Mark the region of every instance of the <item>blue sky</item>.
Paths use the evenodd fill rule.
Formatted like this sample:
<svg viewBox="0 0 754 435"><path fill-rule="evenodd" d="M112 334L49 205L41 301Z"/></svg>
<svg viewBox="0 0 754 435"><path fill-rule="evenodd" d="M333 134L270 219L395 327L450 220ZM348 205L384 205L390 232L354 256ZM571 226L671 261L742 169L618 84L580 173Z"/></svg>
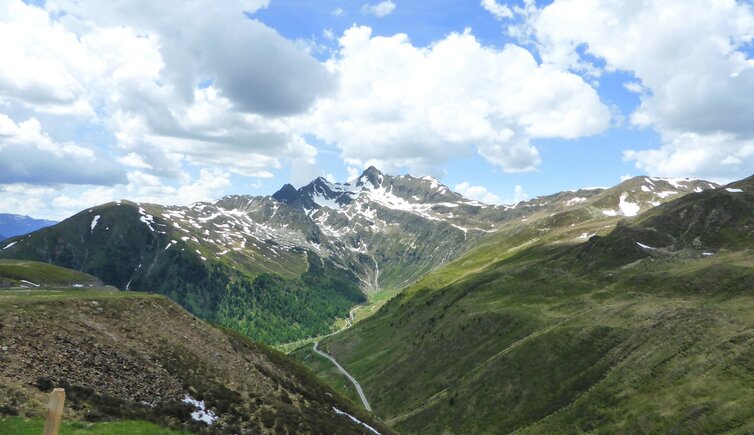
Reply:
<svg viewBox="0 0 754 435"><path fill-rule="evenodd" d="M121 198L166 203L185 203L234 194L271 194L287 181L299 186L319 175L343 182L373 163L387 173L431 174L463 194L491 202L507 202L579 187L615 185L625 176L700 177L724 182L754 173L754 109L754 62L752 58L753 14L751 2L688 1L682 9L667 3L624 1L596 4L585 0L523 1L413 0L357 1L252 0L223 2L135 1L109 6L91 0L31 2L0 0L0 39L14 41L0 49L5 66L0 73L0 211L58 219L95 204Z"/></svg>

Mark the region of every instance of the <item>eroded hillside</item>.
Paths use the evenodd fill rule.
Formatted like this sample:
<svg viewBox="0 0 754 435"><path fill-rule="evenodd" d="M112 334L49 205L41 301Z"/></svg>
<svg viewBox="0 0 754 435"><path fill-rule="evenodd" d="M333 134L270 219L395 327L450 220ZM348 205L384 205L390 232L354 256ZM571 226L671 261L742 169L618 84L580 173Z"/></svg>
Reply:
<svg viewBox="0 0 754 435"><path fill-rule="evenodd" d="M165 297L129 292L82 290L27 290L0 290L0 414L44 417L48 391L53 387L65 387L67 392L66 420L106 421L111 420L148 420L166 427L204 433L374 433L341 412L351 414L384 434L388 429L369 415L360 411L321 384L311 374L276 351L250 341L235 333L220 330L191 315Z"/></svg>

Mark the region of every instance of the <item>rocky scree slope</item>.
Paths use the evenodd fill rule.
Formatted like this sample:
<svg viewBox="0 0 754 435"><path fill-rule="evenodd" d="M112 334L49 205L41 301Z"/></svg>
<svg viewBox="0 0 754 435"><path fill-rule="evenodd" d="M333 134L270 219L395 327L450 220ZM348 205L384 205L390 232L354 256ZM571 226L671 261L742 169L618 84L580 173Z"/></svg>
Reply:
<svg viewBox="0 0 754 435"><path fill-rule="evenodd" d="M65 387L67 398L64 419L70 420L104 421L121 420L148 420L170 428L200 433L374 433L365 426L351 419L346 413L384 434L391 431L370 415L361 411L320 383L312 374L283 355L234 333L218 329L191 315L164 297L133 292L70 290L66 292L35 290L30 293L4 290L0 294L0 415L44 417L49 390L54 387Z"/></svg>
<svg viewBox="0 0 754 435"><path fill-rule="evenodd" d="M701 180L667 180L639 177L612 189L594 189L560 193L509 206L487 205L464 198L430 177L390 176L370 167L360 177L347 184L331 183L321 177L298 190L288 185L270 197L228 196L217 201L180 207L118 201L85 210L57 225L0 243L0 257L42 261L89 273L120 289L152 291L169 296L193 313L268 343L280 343L330 332L334 319L347 317L349 308L364 301L365 294L378 288L400 288L491 237L504 228L537 216L556 215L578 220L596 216L618 220L685 193L715 187Z"/></svg>

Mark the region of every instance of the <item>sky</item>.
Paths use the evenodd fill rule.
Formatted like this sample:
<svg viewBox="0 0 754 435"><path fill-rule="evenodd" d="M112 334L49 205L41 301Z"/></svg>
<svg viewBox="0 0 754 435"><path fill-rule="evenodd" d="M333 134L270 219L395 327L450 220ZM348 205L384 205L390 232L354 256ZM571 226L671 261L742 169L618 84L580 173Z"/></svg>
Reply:
<svg viewBox="0 0 754 435"><path fill-rule="evenodd" d="M0 187L0 211L60 220L92 205L120 199L167 204L186 204L234 194L269 195L286 183L299 187L319 176L344 183L372 164L387 174L431 175L465 196L491 203L508 203L568 189L614 185L629 176L696 177L725 183L754 174L754 4L749 0L687 0L682 2L643 0L438 0L432 1L270 0L187 1L0 0Z"/></svg>

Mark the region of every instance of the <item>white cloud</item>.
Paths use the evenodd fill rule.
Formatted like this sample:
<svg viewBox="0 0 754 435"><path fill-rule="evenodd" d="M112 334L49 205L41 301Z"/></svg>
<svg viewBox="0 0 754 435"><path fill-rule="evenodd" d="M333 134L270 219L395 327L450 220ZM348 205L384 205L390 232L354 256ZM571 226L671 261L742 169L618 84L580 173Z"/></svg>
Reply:
<svg viewBox="0 0 754 435"><path fill-rule="evenodd" d="M626 0L603 2L591 0L557 0L540 10L530 5L523 13L528 17L524 28L513 28L514 35L534 38L544 61L562 68L572 68L594 76L613 71L625 71L634 75L637 80L626 85L630 91L641 93L641 104L629 117L635 126L655 128L663 141L661 148L648 151L629 151L624 156L635 161L638 168L655 173L733 178L748 175L754 165L754 157L749 151L754 143L754 124L751 120L754 104L754 61L750 56L750 44L754 35L754 9L750 3L738 1L690 0L682 3ZM590 61L595 58L604 63L604 67ZM587 56L579 54L581 47Z"/></svg>
<svg viewBox="0 0 754 435"><path fill-rule="evenodd" d="M701 178L722 181L730 181L751 175L754 164L754 140L748 139L742 140L729 133L706 134L688 133L673 133L662 136L663 145L657 149L624 151L624 158L629 161L635 161L637 167L650 174L661 176L693 175Z"/></svg>
<svg viewBox="0 0 754 435"><path fill-rule="evenodd" d="M516 185L513 192L513 199L502 199L497 195L489 191L486 187L477 185L472 185L468 182L463 182L456 185L454 190L465 197L489 204L501 204L505 203L510 204L514 204L529 199L528 194L524 192L522 186Z"/></svg>
<svg viewBox="0 0 754 435"><path fill-rule="evenodd" d="M52 200L52 205L58 209L66 210L73 213L86 208L112 201L114 198L115 188L97 187L86 190L81 194L73 198L70 197L64 194L59 195Z"/></svg>
<svg viewBox="0 0 754 435"><path fill-rule="evenodd" d="M623 85L628 91L635 93L640 94L644 92L644 90L640 83L636 82L628 82Z"/></svg>
<svg viewBox="0 0 754 435"><path fill-rule="evenodd" d="M222 195L223 191L231 186L230 173L217 169L212 170L202 169L197 180L189 180L178 186L165 186L159 178L139 171L128 173L129 182L127 186L128 197L141 202L150 202L175 205L183 205L215 199Z"/></svg>
<svg viewBox="0 0 754 435"><path fill-rule="evenodd" d="M514 189L514 197L513 202L514 204L529 199L529 194L525 193L521 185L516 185Z"/></svg>
<svg viewBox="0 0 754 435"><path fill-rule="evenodd" d="M6 185L0 192L0 198L3 202L5 211L19 213L23 211L37 215L44 214L45 218L62 219L81 210L118 199L125 198L135 201L174 205L184 205L196 202L218 199L231 184L229 173L219 170L210 170L202 169L196 179L187 178L181 183L168 185L159 177L139 171L128 172L128 184L114 187L67 188L47 189L40 191L29 190L20 195L16 193L9 198L5 198L5 193L11 193Z"/></svg>
<svg viewBox="0 0 754 435"><path fill-rule="evenodd" d="M78 184L91 184L112 185L125 180L125 172L112 161L93 149L70 143L57 143L43 130L40 122L35 117L17 123L5 114L0 113L0 184L23 183L48 185L57 183Z"/></svg>
<svg viewBox="0 0 754 435"><path fill-rule="evenodd" d="M334 77L299 44L287 40L261 22L245 17L243 12L253 12L267 5L267 0L224 2L221 7L207 0L186 4L177 0L164 2L124 2L106 6L96 1L51 0L39 7L12 0L5 0L0 5L0 39L14 42L0 46L0 102L60 116L59 123L78 123L83 118L106 128L118 139L114 149L123 154L119 159L122 164L147 171L158 176L179 179L185 164L207 167L228 167L233 173L264 177L272 176L270 170L282 167L281 160L316 153L291 126L290 116L306 112L318 96L326 94L332 88ZM199 82L211 81L211 87L197 90ZM115 171L123 178L124 171Z"/></svg>
<svg viewBox="0 0 754 435"><path fill-rule="evenodd" d="M334 31L330 28L326 28L322 31L324 39L333 40L335 39L335 35Z"/></svg>
<svg viewBox="0 0 754 435"><path fill-rule="evenodd" d="M467 182L463 182L456 185L454 190L465 197L489 204L500 204L501 200L498 196L488 191L486 187L473 185Z"/></svg>
<svg viewBox="0 0 754 435"><path fill-rule="evenodd" d="M391 0L386 0L376 4L367 4L363 5L362 10L363 13L367 13L379 18L383 17L390 14L394 11L396 7L396 3Z"/></svg>
<svg viewBox="0 0 754 435"><path fill-rule="evenodd" d="M46 208L45 202L38 198L22 198L15 196L8 196L2 195L2 209L4 213L8 213L38 217L40 217L40 213Z"/></svg>
<svg viewBox="0 0 754 435"><path fill-rule="evenodd" d="M513 13L510 8L506 5L498 3L496 0L481 0L480 6L492 14L496 19L500 20L506 18L513 18Z"/></svg>
<svg viewBox="0 0 754 435"><path fill-rule="evenodd" d="M118 159L119 162L123 164L134 168L147 169L153 169L152 165L145 162L144 158L140 155L133 152L131 152L126 155Z"/></svg>
<svg viewBox="0 0 754 435"><path fill-rule="evenodd" d="M332 15L336 17L341 17L346 15L345 11L342 8L338 7L331 12L331 16Z"/></svg>
<svg viewBox="0 0 754 435"><path fill-rule="evenodd" d="M328 68L340 77L340 85L334 97L321 99L302 128L314 132L317 137L340 147L347 165L363 168L370 163L390 172L405 166L416 172L438 173L440 166L450 158L468 154L473 146L489 161L510 172L532 170L539 164L538 150L529 142L535 138L576 138L601 132L609 126L610 110L601 103L594 89L576 75L539 64L529 52L515 45L508 45L500 49L482 46L470 32L454 33L426 48L415 47L403 33L388 37L372 37L369 27L352 27L339 39L340 49L336 56L327 62Z"/></svg>

